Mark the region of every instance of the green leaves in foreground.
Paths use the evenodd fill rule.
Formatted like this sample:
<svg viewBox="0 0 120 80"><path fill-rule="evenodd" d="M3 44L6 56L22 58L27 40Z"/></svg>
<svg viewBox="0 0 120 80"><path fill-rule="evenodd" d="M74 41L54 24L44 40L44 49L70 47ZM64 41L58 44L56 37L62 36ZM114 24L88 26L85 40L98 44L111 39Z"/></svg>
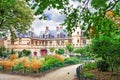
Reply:
<svg viewBox="0 0 120 80"><path fill-rule="evenodd" d="M33 18L33 12L24 0L8 0L10 1L6 0L2 0L0 3L1 7L0 5L0 16L1 14L0 19L0 32L3 33L4 31L5 35L6 35L8 31L10 31L12 39L14 40L16 37L15 32L21 33L25 33L25 31L29 29L31 24L32 24Z"/></svg>

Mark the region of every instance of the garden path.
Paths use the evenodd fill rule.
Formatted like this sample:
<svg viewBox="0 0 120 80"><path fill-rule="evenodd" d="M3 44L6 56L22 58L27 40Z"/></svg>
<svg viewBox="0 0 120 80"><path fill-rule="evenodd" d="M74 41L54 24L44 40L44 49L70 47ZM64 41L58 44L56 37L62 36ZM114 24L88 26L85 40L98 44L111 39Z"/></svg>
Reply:
<svg viewBox="0 0 120 80"><path fill-rule="evenodd" d="M76 64L78 65L74 65L65 67L59 69L46 74L40 77L36 77L22 76L16 75L4 74L0 73L0 80L73 80L76 76L75 77L76 73L76 68L81 64Z"/></svg>

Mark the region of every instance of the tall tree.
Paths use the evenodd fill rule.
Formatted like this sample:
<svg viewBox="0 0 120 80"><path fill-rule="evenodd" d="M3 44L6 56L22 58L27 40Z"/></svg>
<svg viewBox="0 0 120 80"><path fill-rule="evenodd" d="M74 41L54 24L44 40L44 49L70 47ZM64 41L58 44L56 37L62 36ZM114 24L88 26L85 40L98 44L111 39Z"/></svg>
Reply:
<svg viewBox="0 0 120 80"><path fill-rule="evenodd" d="M29 29L31 24L33 20L33 12L24 0L8 0L10 1L6 0L1 0L0 3L0 30L1 34L5 34L2 36L5 36L8 31L10 31L12 40L14 40L16 38L16 34L15 34L16 32L20 33L24 33L27 29Z"/></svg>

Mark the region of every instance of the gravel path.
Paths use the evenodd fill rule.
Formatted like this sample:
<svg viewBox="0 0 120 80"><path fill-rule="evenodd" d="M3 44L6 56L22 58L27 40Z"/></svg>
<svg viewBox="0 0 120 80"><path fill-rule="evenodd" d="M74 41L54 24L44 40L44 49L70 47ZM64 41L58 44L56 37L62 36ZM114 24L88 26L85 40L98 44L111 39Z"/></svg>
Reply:
<svg viewBox="0 0 120 80"><path fill-rule="evenodd" d="M73 80L74 79L76 74L76 70L77 66L80 66L78 65L71 65L73 66L64 67L49 73L44 75L45 76L39 77L34 77L24 76L14 75L4 74L0 73L0 80Z"/></svg>

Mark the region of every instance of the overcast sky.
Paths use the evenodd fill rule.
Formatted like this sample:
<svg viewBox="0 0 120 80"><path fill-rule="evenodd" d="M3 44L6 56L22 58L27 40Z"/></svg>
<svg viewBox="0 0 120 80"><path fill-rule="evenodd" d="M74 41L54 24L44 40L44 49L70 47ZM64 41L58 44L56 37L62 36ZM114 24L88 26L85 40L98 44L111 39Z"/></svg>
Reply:
<svg viewBox="0 0 120 80"><path fill-rule="evenodd" d="M35 34L39 35L40 31L46 30L45 29L46 25L47 26L51 29L56 29L56 26L59 26L59 24L63 23L64 19L65 19L65 15L63 13L62 15L57 11L59 10L53 9L49 10L45 10L45 15L49 16L48 17L48 19L46 20L39 20L38 18L40 17L36 16L35 17L36 19L34 20L32 26L30 27L34 28L34 30ZM76 7L80 4L76 1L78 0L70 0L70 4L71 4L75 5L73 6Z"/></svg>

